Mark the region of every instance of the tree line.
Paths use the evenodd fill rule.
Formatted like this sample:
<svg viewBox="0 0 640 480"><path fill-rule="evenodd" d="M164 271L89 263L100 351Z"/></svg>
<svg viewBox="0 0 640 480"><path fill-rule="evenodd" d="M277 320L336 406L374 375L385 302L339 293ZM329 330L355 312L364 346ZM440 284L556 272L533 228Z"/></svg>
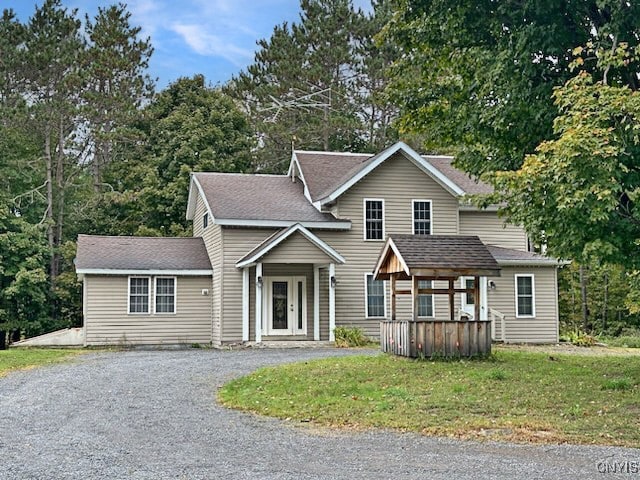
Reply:
<svg viewBox="0 0 640 480"><path fill-rule="evenodd" d="M60 0L45 0L24 23L9 9L4 10L0 24L0 348L9 336L31 335L81 323L81 293L72 264L77 233L182 236L192 233L184 217L190 171L284 172L293 148L376 152L401 138L426 153L452 153L459 167L496 185L498 193L486 201L509 204L501 211L506 219L525 226L532 239L552 254L574 261L561 275L561 320L588 328L618 329L638 322L639 216L636 205L638 182L638 5L610 0L569 1L461 0L375 0L367 12L355 8L350 0L301 0L299 21L277 25L269 38L259 40L254 62L221 87L211 87L202 75L178 79L159 92L147 69L154 49L149 38L143 38L124 3L100 8L93 18L63 6Z"/></svg>

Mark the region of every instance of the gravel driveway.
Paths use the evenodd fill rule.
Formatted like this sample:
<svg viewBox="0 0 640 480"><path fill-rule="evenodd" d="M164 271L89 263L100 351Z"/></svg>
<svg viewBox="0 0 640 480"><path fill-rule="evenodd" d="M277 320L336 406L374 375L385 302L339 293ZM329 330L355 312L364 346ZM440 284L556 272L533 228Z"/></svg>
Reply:
<svg viewBox="0 0 640 480"><path fill-rule="evenodd" d="M535 446L468 442L378 431L360 433L319 431L224 409L215 403L216 389L226 381L265 365L329 356L353 354L347 350L312 349L216 351L195 349L182 351L148 351L100 352L83 355L70 363L13 373L0 380L0 478L13 479L182 479L249 478L253 479L374 478L474 479L491 478L622 478L629 474L602 475L603 470L640 467L640 450L603 447Z"/></svg>

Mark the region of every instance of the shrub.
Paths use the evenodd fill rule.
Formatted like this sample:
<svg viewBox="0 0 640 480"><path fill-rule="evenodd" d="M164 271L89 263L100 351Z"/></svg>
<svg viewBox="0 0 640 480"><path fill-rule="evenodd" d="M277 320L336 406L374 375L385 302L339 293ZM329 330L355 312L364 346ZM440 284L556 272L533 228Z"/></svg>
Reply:
<svg viewBox="0 0 640 480"><path fill-rule="evenodd" d="M335 337L335 342L336 346L342 348L363 346L369 343L369 339L365 336L363 331L357 327L336 327L334 331Z"/></svg>
<svg viewBox="0 0 640 480"><path fill-rule="evenodd" d="M596 338L590 335L585 332L578 329L574 329L564 332L560 337L561 341L565 341L577 346L592 347L596 342Z"/></svg>

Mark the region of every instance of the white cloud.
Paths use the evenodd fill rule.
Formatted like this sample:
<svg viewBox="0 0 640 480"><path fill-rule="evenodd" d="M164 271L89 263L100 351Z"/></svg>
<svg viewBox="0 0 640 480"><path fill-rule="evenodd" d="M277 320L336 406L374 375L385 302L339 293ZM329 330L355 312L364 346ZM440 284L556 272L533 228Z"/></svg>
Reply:
<svg viewBox="0 0 640 480"><path fill-rule="evenodd" d="M196 24L188 24L175 22L170 26L171 30L180 35L187 44L197 53L204 56L210 56L221 57L238 66L244 66L247 60L253 58L253 51L248 49L242 48L218 36L207 31L206 27Z"/></svg>

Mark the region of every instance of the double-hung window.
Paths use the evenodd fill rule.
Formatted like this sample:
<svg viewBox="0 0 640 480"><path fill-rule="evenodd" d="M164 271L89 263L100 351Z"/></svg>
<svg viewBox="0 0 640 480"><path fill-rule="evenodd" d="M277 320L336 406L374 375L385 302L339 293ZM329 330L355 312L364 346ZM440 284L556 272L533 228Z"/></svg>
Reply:
<svg viewBox="0 0 640 480"><path fill-rule="evenodd" d="M429 294L418 294L418 317L434 317L434 301L433 295ZM421 289L433 288L433 282L428 280L418 280L418 288Z"/></svg>
<svg viewBox="0 0 640 480"><path fill-rule="evenodd" d="M176 313L176 283L174 277L155 277L155 313L168 313L172 314Z"/></svg>
<svg viewBox="0 0 640 480"><path fill-rule="evenodd" d="M128 312L131 314L149 314L150 285L150 281L149 277L129 277L129 305Z"/></svg>
<svg viewBox="0 0 640 480"><path fill-rule="evenodd" d="M420 235L432 235L432 214L431 201L427 200L412 200L412 225L413 234Z"/></svg>
<svg viewBox="0 0 640 480"><path fill-rule="evenodd" d="M371 274L366 274L365 282L366 310L366 318L384 318L386 315L386 305L385 282L381 280L374 280L373 275Z"/></svg>
<svg viewBox="0 0 640 480"><path fill-rule="evenodd" d="M364 240L384 240L384 200L378 199L364 199Z"/></svg>
<svg viewBox="0 0 640 480"><path fill-rule="evenodd" d="M534 274L515 274L516 300L516 317L535 317L535 293Z"/></svg>

